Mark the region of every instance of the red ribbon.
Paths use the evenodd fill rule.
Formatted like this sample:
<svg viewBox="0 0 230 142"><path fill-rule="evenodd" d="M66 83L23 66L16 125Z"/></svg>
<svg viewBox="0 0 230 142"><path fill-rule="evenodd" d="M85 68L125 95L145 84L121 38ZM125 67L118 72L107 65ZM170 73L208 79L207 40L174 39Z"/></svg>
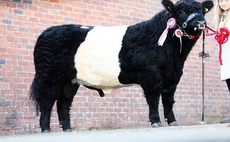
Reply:
<svg viewBox="0 0 230 142"><path fill-rule="evenodd" d="M207 33L206 36L210 36L215 35L215 38L216 40L219 44L219 61L220 65L224 64L222 62L222 44L227 42L228 40L228 36L229 38L230 33L227 27L223 27L219 29L221 30L218 31L215 31L215 30L207 26L206 27L207 29L212 31L214 33Z"/></svg>

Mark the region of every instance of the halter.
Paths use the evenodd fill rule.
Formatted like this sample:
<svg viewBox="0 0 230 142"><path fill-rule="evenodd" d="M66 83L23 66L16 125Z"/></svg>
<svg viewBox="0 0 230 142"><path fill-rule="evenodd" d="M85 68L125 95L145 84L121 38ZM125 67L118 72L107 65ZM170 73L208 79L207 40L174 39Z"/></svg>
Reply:
<svg viewBox="0 0 230 142"><path fill-rule="evenodd" d="M196 17L196 16L200 14L197 13L195 12L191 14L190 14L186 20L182 25L182 27L180 26L176 23L176 19L172 17L173 18L169 18L168 22L167 20L167 24L166 28L160 37L158 41L158 45L162 46L165 40L166 40L167 34L169 29L172 29L176 27L176 26L179 27L175 30L173 35L174 35L179 38L180 42L180 54L182 50L182 36L189 38L187 39L192 39L200 37L201 33L201 32L197 35L190 35L186 33L184 29L187 27L189 21L190 21ZM205 24L204 26L200 26L199 24L198 28L201 29L205 29Z"/></svg>
<svg viewBox="0 0 230 142"><path fill-rule="evenodd" d="M190 14L186 20L182 25L182 29L178 24L179 30L180 28L183 32L184 33L183 36L188 37L190 39L198 38L199 37L201 33L200 33L197 35L188 35L185 31L184 29L187 27L189 21L190 21L196 17L198 14L199 16L199 14L195 12L195 13ZM202 26L198 25L198 29L205 29L205 25Z"/></svg>
<svg viewBox="0 0 230 142"><path fill-rule="evenodd" d="M195 12L195 13L190 14L187 19L182 25L183 28L186 28L187 27L187 23L193 19L196 18L194 17L198 15L199 14Z"/></svg>
<svg viewBox="0 0 230 142"><path fill-rule="evenodd" d="M193 39L198 37L202 34L200 33L197 35L188 35L185 31L184 29L186 28L188 24L187 23L193 19L198 15L199 15L199 14L195 12L191 14L190 14L186 20L182 25L183 33L184 33L183 36L185 36L189 38L189 39ZM198 25L198 29L205 29L205 25L200 26L202 25ZM178 24L179 29L181 29L179 25Z"/></svg>

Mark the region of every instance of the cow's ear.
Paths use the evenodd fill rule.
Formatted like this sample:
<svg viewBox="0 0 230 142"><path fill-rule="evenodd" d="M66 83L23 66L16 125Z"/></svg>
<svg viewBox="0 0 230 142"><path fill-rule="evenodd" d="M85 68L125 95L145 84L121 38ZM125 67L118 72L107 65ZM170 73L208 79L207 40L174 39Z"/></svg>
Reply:
<svg viewBox="0 0 230 142"><path fill-rule="evenodd" d="M162 0L162 4L168 12L172 13L174 6L173 2L170 0Z"/></svg>
<svg viewBox="0 0 230 142"><path fill-rule="evenodd" d="M209 0L205 1L202 2L203 8L203 12L204 14L209 12L212 8L214 6L213 1Z"/></svg>

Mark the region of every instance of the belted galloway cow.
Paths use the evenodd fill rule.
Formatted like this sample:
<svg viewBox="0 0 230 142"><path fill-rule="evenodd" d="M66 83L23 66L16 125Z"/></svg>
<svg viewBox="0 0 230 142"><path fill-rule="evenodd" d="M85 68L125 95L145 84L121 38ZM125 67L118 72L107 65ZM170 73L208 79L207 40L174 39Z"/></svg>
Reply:
<svg viewBox="0 0 230 142"><path fill-rule="evenodd" d="M161 96L164 109L164 116L170 126L179 126L180 124L176 121L173 110L174 98L174 94L183 72L184 63L192 48L200 36L206 25L206 21L204 16L214 6L211 0L200 2L193 0L180 0L174 3L170 0L162 0L162 4L164 9L148 20L129 26L113 26L109 27L99 26L90 26L73 24L53 26L45 30L38 38L34 50L35 77L31 86L30 97L34 100L38 112L40 112L40 125L42 132L50 132L50 123L51 111L54 104L57 100L57 111L60 124L64 131L71 131L70 118L70 107L74 97L80 85L84 86L97 91L102 96L109 93L113 90L122 87L138 84L143 90L149 109L149 117L152 127L163 127L159 115L158 108L160 95Z"/></svg>

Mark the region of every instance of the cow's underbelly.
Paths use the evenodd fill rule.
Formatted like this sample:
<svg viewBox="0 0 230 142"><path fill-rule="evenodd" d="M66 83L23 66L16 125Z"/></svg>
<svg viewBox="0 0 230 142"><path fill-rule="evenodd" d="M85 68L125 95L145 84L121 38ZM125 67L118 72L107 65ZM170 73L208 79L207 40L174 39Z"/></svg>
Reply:
<svg viewBox="0 0 230 142"><path fill-rule="evenodd" d="M96 27L89 32L84 42L79 47L75 56L75 67L77 71L76 78L71 81L74 83L78 83L82 85L92 86L96 88L101 89L107 92L111 92L114 89L125 86L119 82L118 78L120 71L118 55L120 51L122 44L122 40L127 28L128 27Z"/></svg>

